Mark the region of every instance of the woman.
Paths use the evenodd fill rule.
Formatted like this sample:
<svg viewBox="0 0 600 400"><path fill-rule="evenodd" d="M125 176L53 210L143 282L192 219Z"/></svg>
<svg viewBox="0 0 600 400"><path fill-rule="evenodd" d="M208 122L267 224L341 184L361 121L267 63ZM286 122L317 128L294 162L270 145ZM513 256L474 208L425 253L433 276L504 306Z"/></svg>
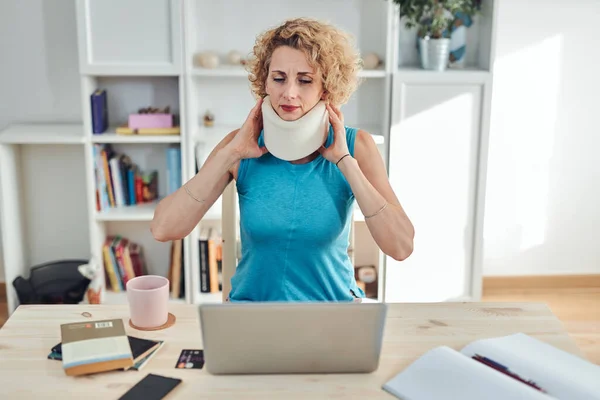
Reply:
<svg viewBox="0 0 600 400"><path fill-rule="evenodd" d="M248 65L252 89L258 100L241 128L230 133L216 146L198 173L178 190L161 201L157 206L151 228L154 237L161 242L179 239L189 234L234 178L239 196L242 257L231 281L230 301L354 301L365 296L354 279L354 270L347 253L354 200L358 202L374 240L383 252L397 260L406 259L412 253L414 230L389 183L383 161L370 133L344 125L344 117L338 106L346 103L356 88L360 59L346 34L327 24L307 19L293 19L258 36ZM271 154L265 145L267 111L285 123L302 125L319 105L325 103L330 127L321 131L321 144L312 153L294 160L284 160ZM287 150L295 149L292 136Z"/></svg>

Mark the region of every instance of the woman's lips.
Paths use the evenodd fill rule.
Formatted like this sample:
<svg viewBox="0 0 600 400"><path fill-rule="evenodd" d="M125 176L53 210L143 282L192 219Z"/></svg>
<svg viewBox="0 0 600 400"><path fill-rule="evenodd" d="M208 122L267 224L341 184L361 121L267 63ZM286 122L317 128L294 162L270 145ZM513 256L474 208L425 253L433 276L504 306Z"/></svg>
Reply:
<svg viewBox="0 0 600 400"><path fill-rule="evenodd" d="M292 112L299 108L298 106L284 105L279 106L286 112Z"/></svg>

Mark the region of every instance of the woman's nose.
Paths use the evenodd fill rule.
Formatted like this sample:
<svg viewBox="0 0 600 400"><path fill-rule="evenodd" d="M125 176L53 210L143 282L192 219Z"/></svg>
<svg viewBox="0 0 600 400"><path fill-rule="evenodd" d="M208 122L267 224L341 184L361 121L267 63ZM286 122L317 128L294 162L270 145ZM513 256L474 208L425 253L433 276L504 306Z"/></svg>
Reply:
<svg viewBox="0 0 600 400"><path fill-rule="evenodd" d="M287 99L292 99L296 98L298 93L297 87L294 83L291 83L287 84L284 90L283 96Z"/></svg>

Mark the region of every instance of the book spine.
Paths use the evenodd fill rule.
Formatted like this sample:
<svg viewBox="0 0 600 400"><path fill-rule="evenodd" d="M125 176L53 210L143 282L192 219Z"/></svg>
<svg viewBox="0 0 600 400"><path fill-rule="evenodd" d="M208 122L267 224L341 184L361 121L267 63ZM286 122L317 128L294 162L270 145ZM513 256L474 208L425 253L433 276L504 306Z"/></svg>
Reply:
<svg viewBox="0 0 600 400"><path fill-rule="evenodd" d="M107 189L106 178L104 172L103 163L101 153L101 146L96 144L93 148L94 150L94 156L95 168L97 176L97 187L99 198L100 208L101 212L110 208L110 206Z"/></svg>
<svg viewBox="0 0 600 400"><path fill-rule="evenodd" d="M176 191L181 185L181 151L179 147L169 147L167 150L167 195L172 193Z"/></svg>
<svg viewBox="0 0 600 400"><path fill-rule="evenodd" d="M209 284L210 282L210 275L208 264L208 240L202 240L199 240L200 270L200 289L201 293L210 293L210 288Z"/></svg>
<svg viewBox="0 0 600 400"><path fill-rule="evenodd" d="M112 188L112 182L108 160L108 155L107 151L103 149L101 152L102 164L104 172L104 176L106 180L106 184L108 197L110 206L113 207L115 206L115 201L114 194Z"/></svg>
<svg viewBox="0 0 600 400"><path fill-rule="evenodd" d="M112 290L116 292L121 292L120 288L119 277L115 272L115 268L113 264L113 259L111 255L112 250L111 248L112 238L108 237L105 242L103 246L103 250L104 262L105 270L110 282L110 286Z"/></svg>
<svg viewBox="0 0 600 400"><path fill-rule="evenodd" d="M125 290L128 280L131 278L128 273L126 268L124 256L123 251L124 253L124 248L127 244L127 240L121 237L113 246L115 257L119 270L121 276L121 280Z"/></svg>
<svg viewBox="0 0 600 400"><path fill-rule="evenodd" d="M130 205L134 205L137 203L135 185L135 172L133 167L130 167L127 172L128 194L129 192L129 203Z"/></svg>
<svg viewBox="0 0 600 400"><path fill-rule="evenodd" d="M116 206L121 206L125 205L124 202L123 186L121 180L121 175L119 162L119 158L116 156L111 158L109 162L110 171L111 173L114 193L115 201Z"/></svg>
<svg viewBox="0 0 600 400"><path fill-rule="evenodd" d="M115 250L116 244L120 239L118 236L113 238L115 239L110 243L108 251L111 262L113 269L117 282L119 289L121 292L125 291L124 283L123 279L124 277L124 273L121 269L116 258Z"/></svg>
<svg viewBox="0 0 600 400"><path fill-rule="evenodd" d="M144 201L143 193L143 189L144 183L143 185L143 180L140 174L138 172L135 177L135 191L137 204L145 202Z"/></svg>
<svg viewBox="0 0 600 400"><path fill-rule="evenodd" d="M129 185L127 180L128 178L127 170L128 168L124 160L124 156L119 157L119 171L121 186L123 197L123 205L132 205L129 201L130 196L129 193Z"/></svg>
<svg viewBox="0 0 600 400"><path fill-rule="evenodd" d="M123 253L123 260L128 280L136 277L136 274L133 266L130 252L131 244L128 240L124 246Z"/></svg>
<svg viewBox="0 0 600 400"><path fill-rule="evenodd" d="M105 132L107 128L108 117L106 91L102 90L96 90L91 96L91 107L92 125L92 129L94 134L101 134Z"/></svg>

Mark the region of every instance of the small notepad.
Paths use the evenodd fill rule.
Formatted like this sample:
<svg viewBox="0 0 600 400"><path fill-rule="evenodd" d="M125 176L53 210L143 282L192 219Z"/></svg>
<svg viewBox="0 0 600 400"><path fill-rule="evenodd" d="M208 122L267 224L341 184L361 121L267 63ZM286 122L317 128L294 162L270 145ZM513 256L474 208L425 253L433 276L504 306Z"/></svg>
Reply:
<svg viewBox="0 0 600 400"><path fill-rule="evenodd" d="M111 319L110 320L88 321L76 323L61 324L61 337L62 363L66 374L71 376L88 374L131 367L134 363L132 353L122 319Z"/></svg>

